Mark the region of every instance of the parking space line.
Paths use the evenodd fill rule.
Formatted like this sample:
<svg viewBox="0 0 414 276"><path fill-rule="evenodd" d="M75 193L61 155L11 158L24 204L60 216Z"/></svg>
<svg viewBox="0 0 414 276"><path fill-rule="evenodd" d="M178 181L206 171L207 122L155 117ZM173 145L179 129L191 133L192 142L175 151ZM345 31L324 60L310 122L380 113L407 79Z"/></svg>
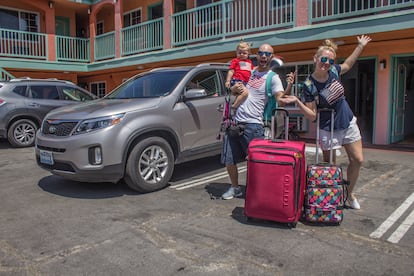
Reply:
<svg viewBox="0 0 414 276"><path fill-rule="evenodd" d="M414 223L414 209L409 215L402 223L387 240L390 242L394 243L398 243L400 240Z"/></svg>
<svg viewBox="0 0 414 276"><path fill-rule="evenodd" d="M175 189L177 190L181 190L201 185L207 183L211 181L217 180L222 178L227 177L227 171L222 172L218 173L211 175L201 178L178 184L169 186L169 188ZM306 146L306 152L315 154L316 150L316 147L308 146ZM238 169L239 169L239 173L245 172L247 170L247 166L239 166ZM319 148L319 152L321 153L321 151Z"/></svg>
<svg viewBox="0 0 414 276"><path fill-rule="evenodd" d="M381 224L374 232L372 232L368 237L377 239L382 237L398 220L410 207L414 201L414 192ZM195 179L185 182L170 186L170 188L177 190L182 190L190 188L209 183L209 182L228 177L227 171L220 172L197 179ZM398 243L403 237L411 227L414 223L414 209L396 230L395 230L387 240L392 243ZM239 173L247 171L247 166L239 166ZM379 183L373 180L369 183L375 186ZM389 177L391 174L387 173L381 176L385 178ZM316 150L311 148L307 151L311 152Z"/></svg>
<svg viewBox="0 0 414 276"><path fill-rule="evenodd" d="M373 232L369 235L372 238L378 238L382 237L384 233L386 233L389 229L403 214L406 210L410 207L414 200L414 191L393 213Z"/></svg>
<svg viewBox="0 0 414 276"><path fill-rule="evenodd" d="M217 180L222 178L227 177L227 171L223 172L217 173L216 174L207 176L199 179L193 180L175 185L170 186L170 188L178 190L181 190L201 185L207 183L211 181ZM247 166L240 166L239 169L239 173L244 172L247 170Z"/></svg>
<svg viewBox="0 0 414 276"><path fill-rule="evenodd" d="M170 186L170 188L174 188L175 189L185 186L195 183L197 183L201 181L207 181L213 178L219 177L223 177L227 175L227 172L221 172L216 174L207 176L199 179L197 179L182 183Z"/></svg>

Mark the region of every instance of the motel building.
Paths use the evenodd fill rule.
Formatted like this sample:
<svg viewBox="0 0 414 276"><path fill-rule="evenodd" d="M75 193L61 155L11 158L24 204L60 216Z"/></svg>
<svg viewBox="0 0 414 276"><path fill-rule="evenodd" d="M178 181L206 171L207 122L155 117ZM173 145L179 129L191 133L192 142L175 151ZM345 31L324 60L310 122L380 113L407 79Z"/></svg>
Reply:
<svg viewBox="0 0 414 276"><path fill-rule="evenodd" d="M240 39L252 44L252 54L257 53L257 49L263 42L272 45L276 54L283 58L284 66L276 71L282 75L290 71L296 71L296 81L293 91L297 96L300 92L300 84L312 71L314 53L323 40L329 38L338 43L337 60L338 64L349 56L358 44L356 37L365 33L373 39L365 48L352 70L340 77L346 89L346 97L358 119L365 145L391 147L401 145L414 145L414 0L221 0L1 0L0 5L0 80L25 77L36 78L53 78L69 80L101 97L129 78L141 72L160 67L195 65L202 63L228 63L235 55L235 48ZM288 106L291 116L290 121L295 124L298 134L305 139L315 139L315 125L303 117L295 106ZM224 83L217 93L224 98Z"/></svg>

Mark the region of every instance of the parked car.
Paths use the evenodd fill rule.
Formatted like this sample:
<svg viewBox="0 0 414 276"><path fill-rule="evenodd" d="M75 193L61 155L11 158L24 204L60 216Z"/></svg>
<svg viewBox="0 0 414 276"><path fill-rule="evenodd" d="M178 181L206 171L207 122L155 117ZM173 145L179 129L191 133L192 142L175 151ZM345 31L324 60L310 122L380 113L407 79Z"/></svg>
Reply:
<svg viewBox="0 0 414 276"><path fill-rule="evenodd" d="M46 116L36 137L35 153L38 165L54 174L72 180L84 182L117 182L123 179L130 188L140 192L151 192L166 187L173 173L175 164L200 158L219 154L221 149L221 141L217 139L222 114L216 110L224 102L225 90L224 84L228 66L224 64L201 64L197 66L155 69L135 76L116 88L108 95L91 103L63 107L52 111Z"/></svg>
<svg viewBox="0 0 414 276"><path fill-rule="evenodd" d="M67 105L96 99L97 97L85 90L68 81L52 79L41 79L18 78L7 81L0 81L0 138L7 138L10 144L15 147L28 147L34 145L36 132L40 126L43 119L48 112L55 108Z"/></svg>

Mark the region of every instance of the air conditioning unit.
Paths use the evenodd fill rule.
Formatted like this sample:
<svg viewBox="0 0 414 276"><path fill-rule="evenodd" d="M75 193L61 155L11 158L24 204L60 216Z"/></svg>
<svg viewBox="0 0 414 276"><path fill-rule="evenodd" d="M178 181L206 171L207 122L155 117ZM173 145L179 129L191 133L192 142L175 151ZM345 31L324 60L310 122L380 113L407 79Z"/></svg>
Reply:
<svg viewBox="0 0 414 276"><path fill-rule="evenodd" d="M300 132L307 132L308 130L308 120L301 114L290 114L289 121L290 126L293 126L295 131Z"/></svg>

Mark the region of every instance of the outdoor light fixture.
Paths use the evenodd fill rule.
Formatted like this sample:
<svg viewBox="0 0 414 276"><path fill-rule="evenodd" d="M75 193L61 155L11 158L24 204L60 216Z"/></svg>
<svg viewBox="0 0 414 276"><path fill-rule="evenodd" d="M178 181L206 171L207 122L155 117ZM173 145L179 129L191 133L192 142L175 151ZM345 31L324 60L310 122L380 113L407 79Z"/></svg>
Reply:
<svg viewBox="0 0 414 276"><path fill-rule="evenodd" d="M379 62L380 65L380 69L383 70L386 68L386 61L387 60L383 59Z"/></svg>
<svg viewBox="0 0 414 276"><path fill-rule="evenodd" d="M48 4L49 4L49 8L53 8L53 1L49 1Z"/></svg>
<svg viewBox="0 0 414 276"><path fill-rule="evenodd" d="M91 15L91 8L89 7L87 11L89 15L90 13Z"/></svg>

